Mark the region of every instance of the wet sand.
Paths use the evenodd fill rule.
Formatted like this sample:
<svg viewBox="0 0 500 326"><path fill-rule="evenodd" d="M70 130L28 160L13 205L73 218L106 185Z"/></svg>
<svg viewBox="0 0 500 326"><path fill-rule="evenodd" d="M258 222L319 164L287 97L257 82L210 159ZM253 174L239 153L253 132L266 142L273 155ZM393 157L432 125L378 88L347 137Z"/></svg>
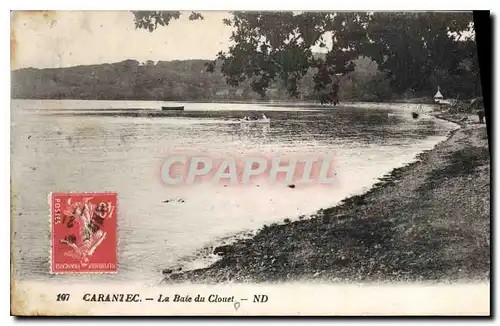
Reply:
<svg viewBox="0 0 500 326"><path fill-rule="evenodd" d="M490 160L486 127L471 119L466 123L459 122L461 117L449 115L440 117L460 124L461 128L452 132L447 140L439 144L432 150L420 154L417 161L401 168L395 169L365 194L348 198L338 206L321 210L309 218L293 222L285 219L282 224L265 225L253 238L239 241L220 250L223 258L207 268L166 275L166 282L224 283L271 282L310 280L347 283L354 282L403 282L426 281L446 282L480 280L488 280L490 275Z"/></svg>

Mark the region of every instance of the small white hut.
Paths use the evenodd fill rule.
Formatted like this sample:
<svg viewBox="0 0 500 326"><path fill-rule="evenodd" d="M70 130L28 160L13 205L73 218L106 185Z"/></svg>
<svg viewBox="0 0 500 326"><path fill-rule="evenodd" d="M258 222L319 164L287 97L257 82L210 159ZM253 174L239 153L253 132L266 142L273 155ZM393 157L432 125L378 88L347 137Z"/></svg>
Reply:
<svg viewBox="0 0 500 326"><path fill-rule="evenodd" d="M440 91L440 87L438 85L438 89L437 92L434 96L434 101L436 102L440 102L438 101L443 100L443 96Z"/></svg>

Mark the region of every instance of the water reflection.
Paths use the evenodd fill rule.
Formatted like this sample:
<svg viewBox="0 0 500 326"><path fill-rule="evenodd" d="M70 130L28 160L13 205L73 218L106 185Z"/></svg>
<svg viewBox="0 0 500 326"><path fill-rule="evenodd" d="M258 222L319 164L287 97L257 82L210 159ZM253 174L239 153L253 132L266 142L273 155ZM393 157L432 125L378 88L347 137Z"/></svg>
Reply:
<svg viewBox="0 0 500 326"><path fill-rule="evenodd" d="M210 133L217 133L231 141L238 140L256 141L260 144L287 141L292 143L298 141L324 141L328 143L334 143L339 139L349 138L361 143L374 143L392 145L410 138L417 139L423 139L437 132L435 119L428 118L412 119L408 112L395 112L388 109L372 109L352 107L344 107L330 110L284 111L266 111L266 115L271 119L271 124L241 124L238 120L248 115L248 111L200 111L166 112L155 110L105 110L86 111L80 110L50 113L59 116L73 117L77 116L127 118L148 117L144 120L161 122L168 118L169 124L183 123L192 124L190 128L194 135L198 134L200 130Z"/></svg>

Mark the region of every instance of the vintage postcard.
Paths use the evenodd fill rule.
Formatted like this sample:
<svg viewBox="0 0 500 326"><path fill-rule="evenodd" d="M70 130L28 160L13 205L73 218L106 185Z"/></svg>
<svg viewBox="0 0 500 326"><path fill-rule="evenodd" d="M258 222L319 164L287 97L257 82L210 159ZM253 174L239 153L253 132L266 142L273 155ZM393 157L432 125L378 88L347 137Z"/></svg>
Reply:
<svg viewBox="0 0 500 326"><path fill-rule="evenodd" d="M123 316L353 316L490 315L490 193L489 106L480 68L478 16L473 12L220 11L12 11L11 20L11 314L18 316Z"/></svg>

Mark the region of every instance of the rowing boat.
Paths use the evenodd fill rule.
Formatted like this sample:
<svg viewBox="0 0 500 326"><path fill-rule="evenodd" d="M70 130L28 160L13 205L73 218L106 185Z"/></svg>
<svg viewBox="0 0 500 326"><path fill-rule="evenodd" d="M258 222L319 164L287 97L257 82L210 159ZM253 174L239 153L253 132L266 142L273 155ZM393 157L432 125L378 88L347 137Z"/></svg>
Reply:
<svg viewBox="0 0 500 326"><path fill-rule="evenodd" d="M250 120L244 119L240 119L240 122L243 123L261 123L265 124L266 123L270 123L270 119L268 118L264 118L266 119Z"/></svg>

